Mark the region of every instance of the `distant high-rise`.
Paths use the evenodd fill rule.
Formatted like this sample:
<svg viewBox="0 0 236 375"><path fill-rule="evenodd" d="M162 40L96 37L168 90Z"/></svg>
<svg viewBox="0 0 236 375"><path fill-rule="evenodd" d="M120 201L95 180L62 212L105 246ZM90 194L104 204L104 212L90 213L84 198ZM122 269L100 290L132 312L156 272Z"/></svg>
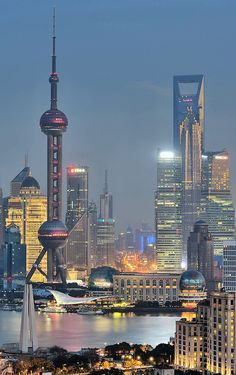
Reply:
<svg viewBox="0 0 236 375"><path fill-rule="evenodd" d="M32 176L28 176L22 183L19 196L8 197L8 209L6 221L6 225L7 227L14 223L19 228L21 237L21 243L26 245L26 271L29 272L42 249L42 247L38 239L38 230L41 225L47 218L47 197L41 194L40 187L37 181ZM45 277L40 273L36 272L33 277L33 281L45 281ZM47 270L47 259L45 256L41 262L41 268L46 274Z"/></svg>
<svg viewBox="0 0 236 375"><path fill-rule="evenodd" d="M88 167L80 166L82 167L67 167L67 207L66 220L66 224L69 230L71 230L75 224L79 219L88 209Z"/></svg>
<svg viewBox="0 0 236 375"><path fill-rule="evenodd" d="M157 189L155 197L155 210L156 226L157 270L160 272L177 272L181 270L182 252L182 209L181 205L182 191L182 178L181 157L171 152L160 152L158 156L157 165Z"/></svg>
<svg viewBox="0 0 236 375"><path fill-rule="evenodd" d="M135 250L137 250L143 252L150 246L148 245L155 245L156 243L156 234L150 226L146 223L142 223L141 228L135 230Z"/></svg>
<svg viewBox="0 0 236 375"><path fill-rule="evenodd" d="M204 146L204 79L203 75L182 75L180 76L174 76L173 83L173 90L174 98L173 96L174 110L174 127L173 131L174 141L174 147L175 151L181 151L181 135L182 131L183 123L188 116L189 112L189 108L191 108L192 115L199 124L200 128L201 138L201 143L202 149Z"/></svg>
<svg viewBox="0 0 236 375"><path fill-rule="evenodd" d="M86 271L88 267L88 212L85 212L77 221L73 227L70 231L68 236L68 240L65 248L66 258L67 267L68 271L75 270L82 270Z"/></svg>
<svg viewBox="0 0 236 375"><path fill-rule="evenodd" d="M88 239L89 232L88 231L88 167L81 166L79 167L67 167L67 201L66 224L69 230L70 231L66 248L66 259L67 265L70 270L83 270L87 271L89 266Z"/></svg>
<svg viewBox="0 0 236 375"><path fill-rule="evenodd" d="M131 227L128 227L126 230L126 241L125 246L126 250L134 250L134 238L133 231Z"/></svg>
<svg viewBox="0 0 236 375"><path fill-rule="evenodd" d="M194 224L194 228L190 235L188 239L187 250L187 264L189 270L196 270L202 273L206 281L207 288L208 292L214 290L214 251L212 238L211 234L208 230L208 224L201 219Z"/></svg>
<svg viewBox="0 0 236 375"><path fill-rule="evenodd" d="M223 255L223 242L234 239L235 229L235 212L231 192L230 173L229 156L226 150L218 152L205 152L202 157L203 169L202 175L201 210L201 217L206 221L209 226L209 230L212 234L214 245L214 251L215 255Z"/></svg>
<svg viewBox="0 0 236 375"><path fill-rule="evenodd" d="M90 201L88 209L88 225L89 223L88 232L88 267L89 269L97 267L96 266L98 261L97 256L97 208L95 203Z"/></svg>
<svg viewBox="0 0 236 375"><path fill-rule="evenodd" d="M99 217L97 221L97 266L114 266L115 262L115 221L113 218L113 200L112 193L108 192L107 175L107 171L105 171L105 185L103 194L100 195L100 213Z"/></svg>
<svg viewBox="0 0 236 375"><path fill-rule="evenodd" d="M223 286L226 292L236 292L236 243L235 239L230 241L225 241L223 251Z"/></svg>
<svg viewBox="0 0 236 375"><path fill-rule="evenodd" d="M6 289L10 290L16 287L17 283L23 283L26 276L26 246L23 244L21 244L21 237L19 228L14 224L12 224L6 228L5 233L5 244L3 245L1 250L3 253L4 274L6 281Z"/></svg>

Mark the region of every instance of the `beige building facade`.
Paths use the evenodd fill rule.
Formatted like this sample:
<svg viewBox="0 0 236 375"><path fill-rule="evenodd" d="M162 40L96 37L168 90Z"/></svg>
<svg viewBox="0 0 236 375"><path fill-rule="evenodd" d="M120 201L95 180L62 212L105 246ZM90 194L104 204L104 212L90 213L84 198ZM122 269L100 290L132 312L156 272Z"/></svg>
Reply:
<svg viewBox="0 0 236 375"><path fill-rule="evenodd" d="M167 301L172 302L178 300L179 288L179 281L180 275L178 274L145 273L122 273L113 276L113 291L115 296L122 298L126 301L132 302L141 301L157 301L161 304L165 304Z"/></svg>
<svg viewBox="0 0 236 375"><path fill-rule="evenodd" d="M208 300L199 305L196 319L190 322L186 320L182 320L176 323L175 348L175 364L176 368L184 370L190 369L200 371L206 374L236 375L236 326L235 322L236 310L236 293L212 292Z"/></svg>

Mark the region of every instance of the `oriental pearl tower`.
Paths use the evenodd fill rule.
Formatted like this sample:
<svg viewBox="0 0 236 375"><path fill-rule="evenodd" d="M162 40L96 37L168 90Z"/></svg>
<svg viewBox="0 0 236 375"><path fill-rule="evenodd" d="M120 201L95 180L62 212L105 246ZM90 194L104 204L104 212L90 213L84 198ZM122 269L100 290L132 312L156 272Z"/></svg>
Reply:
<svg viewBox="0 0 236 375"><path fill-rule="evenodd" d="M48 199L47 206L47 221L43 223L39 229L38 236L39 240L47 253L47 281L52 282L60 275L61 280L65 283L65 274L62 259L61 249L66 243L68 236L68 231L62 220L62 137L68 126L68 121L66 115L57 108L57 85L59 81L58 75L56 71L56 46L55 23L55 10L54 8L53 21L53 33L52 40L53 44L52 63L52 71L49 78L49 82L51 87L51 104L50 109L45 112L41 117L40 122L41 131L47 136L47 195Z"/></svg>

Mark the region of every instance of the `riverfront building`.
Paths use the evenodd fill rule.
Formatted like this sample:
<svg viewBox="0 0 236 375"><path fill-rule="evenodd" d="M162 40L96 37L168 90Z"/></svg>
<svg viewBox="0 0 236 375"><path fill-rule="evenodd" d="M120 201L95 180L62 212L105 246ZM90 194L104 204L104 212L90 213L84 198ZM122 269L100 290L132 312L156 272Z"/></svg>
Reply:
<svg viewBox="0 0 236 375"><path fill-rule="evenodd" d="M177 301L179 292L179 281L180 275L176 274L158 273L122 273L113 276L113 291L114 295L127 301L133 302L140 301L157 301L161 304L165 304L168 300L170 302Z"/></svg>
<svg viewBox="0 0 236 375"><path fill-rule="evenodd" d="M182 185L181 181L182 177L181 168L181 158L172 152L160 152L158 156L157 165L157 188L155 196L155 211L157 260L157 268L158 272L165 272L170 273L181 272L182 250L182 208L181 204L182 194Z"/></svg>

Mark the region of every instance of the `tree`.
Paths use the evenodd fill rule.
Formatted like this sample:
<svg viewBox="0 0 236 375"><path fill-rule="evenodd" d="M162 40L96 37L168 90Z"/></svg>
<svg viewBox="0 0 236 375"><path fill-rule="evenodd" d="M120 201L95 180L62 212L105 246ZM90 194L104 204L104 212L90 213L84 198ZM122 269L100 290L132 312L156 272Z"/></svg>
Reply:
<svg viewBox="0 0 236 375"><path fill-rule="evenodd" d="M121 370L114 368L110 369L100 370L95 370L90 373L90 375L124 375L124 372Z"/></svg>

